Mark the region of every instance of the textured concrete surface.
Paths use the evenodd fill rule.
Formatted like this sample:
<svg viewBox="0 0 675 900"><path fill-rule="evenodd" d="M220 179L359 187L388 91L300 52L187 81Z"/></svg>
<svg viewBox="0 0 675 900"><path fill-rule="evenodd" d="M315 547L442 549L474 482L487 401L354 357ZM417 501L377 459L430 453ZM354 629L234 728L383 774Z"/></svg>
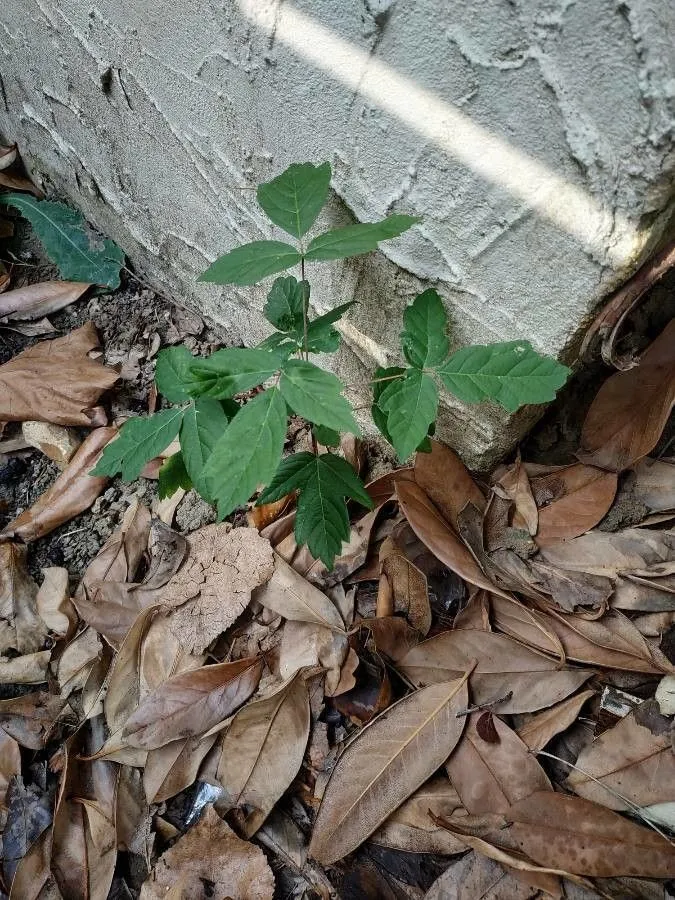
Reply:
<svg viewBox="0 0 675 900"><path fill-rule="evenodd" d="M394 362L402 308L421 286L435 285L448 304L456 343L528 338L542 351L565 355L589 312L661 234L673 188L673 122L675 22L672 0L391 0L218 0L13 0L0 5L0 131L6 140L18 140L27 162L49 189L78 205L93 222L119 242L139 271L165 292L207 311L226 327L230 339L254 343L267 333L260 313L266 289L218 288L194 283L197 276L216 256L242 242L273 235L251 189L293 161L330 159L334 169L333 195L321 225L374 220L394 211L423 215L423 224L357 263L315 265L312 299L319 313L346 299L359 299L344 328L346 348L337 364L350 383L362 381L374 362ZM528 415L511 420L489 407L464 411L446 397L441 430L474 464L493 457L523 431Z"/></svg>

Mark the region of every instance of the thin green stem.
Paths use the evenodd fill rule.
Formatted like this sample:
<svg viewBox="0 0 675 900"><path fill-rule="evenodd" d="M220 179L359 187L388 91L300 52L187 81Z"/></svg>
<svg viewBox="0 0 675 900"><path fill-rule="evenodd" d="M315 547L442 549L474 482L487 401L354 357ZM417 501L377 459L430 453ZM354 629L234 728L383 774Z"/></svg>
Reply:
<svg viewBox="0 0 675 900"><path fill-rule="evenodd" d="M303 349L305 360L308 361L308 321L307 306L304 301L304 296L302 308L303 310ZM303 255L300 262L301 272L301 281L305 282L305 264L304 255Z"/></svg>
<svg viewBox="0 0 675 900"><path fill-rule="evenodd" d="M386 382L401 379L405 377L404 374L399 374L375 379L365 382L356 382L346 385L345 386L345 390L355 390L363 388L367 386L382 382Z"/></svg>

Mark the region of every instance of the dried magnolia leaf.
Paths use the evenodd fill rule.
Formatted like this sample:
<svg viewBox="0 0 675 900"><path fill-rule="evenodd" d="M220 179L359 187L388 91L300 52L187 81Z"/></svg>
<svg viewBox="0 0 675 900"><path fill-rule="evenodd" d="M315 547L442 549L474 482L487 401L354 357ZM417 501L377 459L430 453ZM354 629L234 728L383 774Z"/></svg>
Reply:
<svg viewBox="0 0 675 900"><path fill-rule="evenodd" d="M430 453L418 453L415 460L414 473L415 481L431 500L454 530L458 531L458 515L467 503L473 503L480 511L486 508L486 499L457 454L450 448L432 439Z"/></svg>
<svg viewBox="0 0 675 900"><path fill-rule="evenodd" d="M593 528L606 514L612 505L617 489L617 475L592 466L577 464L558 470L554 473L533 480L532 487L539 506L539 522L535 540L539 547L578 537Z"/></svg>
<svg viewBox="0 0 675 900"><path fill-rule="evenodd" d="M593 672L581 669L563 668L555 661L503 635L477 630L455 630L442 633L413 647L396 665L417 686L451 680L467 669L472 659L478 660L471 677L472 700L477 706L501 700L493 709L500 714L530 712L544 708L565 698L587 680Z"/></svg>
<svg viewBox="0 0 675 900"><path fill-rule="evenodd" d="M275 552L274 559L274 571L269 581L254 592L254 599L283 617L292 621L312 623L343 632L344 624L338 610L327 596L304 578Z"/></svg>
<svg viewBox="0 0 675 900"><path fill-rule="evenodd" d="M395 485L396 481L401 480L415 481L414 471L412 467L402 467L388 472L374 479L366 485L366 490L377 507L378 506L393 498L395 494Z"/></svg>
<svg viewBox="0 0 675 900"><path fill-rule="evenodd" d="M584 703L596 693L592 690L585 690L536 714L517 730L518 735L531 751L542 750L554 736L565 730L575 722Z"/></svg>
<svg viewBox="0 0 675 900"><path fill-rule="evenodd" d="M205 896L205 882L210 884L210 896L215 900L245 900L272 900L274 889L274 878L261 849L237 837L227 824L220 819L213 807L209 806L198 823L194 826L160 857L152 873L141 889L140 900L166 900L168 893L178 881L181 885L181 897L201 898Z"/></svg>
<svg viewBox="0 0 675 900"><path fill-rule="evenodd" d="M651 512L669 511L675 509L675 461L649 458L644 458L634 467L631 494L639 501L645 504Z"/></svg>
<svg viewBox="0 0 675 900"><path fill-rule="evenodd" d="M611 578L624 574L656 572L661 564L675 560L675 531L655 531L648 529L630 528L614 533L594 530L576 538L542 549L541 556L551 565L569 571L579 571Z"/></svg>
<svg viewBox="0 0 675 900"><path fill-rule="evenodd" d="M91 476L90 472L107 443L116 435L117 431L114 427L102 427L94 430L89 434L73 457L66 469L61 473L53 484L35 503L7 525L1 534L29 542L45 536L56 528L90 507L109 482L109 477Z"/></svg>
<svg viewBox="0 0 675 900"><path fill-rule="evenodd" d="M35 344L0 367L0 420L9 421L41 420L58 424L87 426L102 424L94 408L102 393L113 386L118 378L117 372L88 357L88 353L100 344L93 323L89 322L67 336Z"/></svg>
<svg viewBox="0 0 675 900"><path fill-rule="evenodd" d="M460 738L465 722L455 714L468 703L467 674L454 682L432 685L405 697L364 728L347 747L339 759L326 788L315 824L309 853L322 864L327 865L347 855L365 840L416 790L426 781L447 758Z"/></svg>
<svg viewBox="0 0 675 900"><path fill-rule="evenodd" d="M309 736L310 720L309 699L305 682L299 673L268 697L248 704L236 714L224 738L217 768L217 778L226 792L222 804L229 806L245 806L247 815L241 826L244 834L248 838L257 831L294 778L300 768Z"/></svg>
<svg viewBox="0 0 675 900"><path fill-rule="evenodd" d="M203 734L230 715L252 695L262 675L263 659L248 658L239 661L202 667L170 678L145 697L127 720L123 730L123 736L129 746L147 750L156 749L171 741Z"/></svg>
<svg viewBox="0 0 675 900"><path fill-rule="evenodd" d="M92 669L100 660L102 653L101 641L97 633L91 627L86 627L64 647L62 652L56 661L55 670L61 696L66 699L74 692L83 689Z"/></svg>
<svg viewBox="0 0 675 900"><path fill-rule="evenodd" d="M0 317L7 317L13 320L32 320L42 318L67 306L79 299L91 285L87 283L50 281L31 284L6 292L0 299Z"/></svg>
<svg viewBox="0 0 675 900"><path fill-rule="evenodd" d="M36 652L43 646L48 633L46 625L40 617L37 608L37 586L26 569L26 548L12 542L0 543L0 653L5 653L10 650L23 654Z"/></svg>

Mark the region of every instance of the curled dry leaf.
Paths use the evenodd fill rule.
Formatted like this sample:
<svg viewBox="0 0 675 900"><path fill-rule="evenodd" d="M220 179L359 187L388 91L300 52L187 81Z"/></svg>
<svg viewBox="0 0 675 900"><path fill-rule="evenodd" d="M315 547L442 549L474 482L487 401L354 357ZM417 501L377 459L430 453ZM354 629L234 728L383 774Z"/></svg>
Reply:
<svg viewBox="0 0 675 900"><path fill-rule="evenodd" d="M420 634L408 624L405 619L395 616L378 618L364 619L357 624L362 628L367 629L371 634L376 649L391 661L398 662L414 647L420 642Z"/></svg>
<svg viewBox="0 0 675 900"><path fill-rule="evenodd" d="M279 673L282 679L288 679L301 668L323 667L327 672L325 687L326 693L330 695L337 689L341 676L341 671L349 652L349 642L346 634L323 626L309 623L289 621L284 625L279 652Z"/></svg>
<svg viewBox="0 0 675 900"><path fill-rule="evenodd" d="M487 813L506 813L512 804L539 790L551 790L550 782L543 769L520 738L499 717L493 716L493 724L498 738L497 742L484 741L478 731L479 712L470 716L461 739L444 766L464 808L472 815Z"/></svg>
<svg viewBox="0 0 675 900"><path fill-rule="evenodd" d="M513 527L524 529L531 535L535 535L539 526L539 515L527 472L519 455L513 465L502 474L495 486L495 490L500 498L509 500L514 504L515 510L513 518Z"/></svg>
<svg viewBox="0 0 675 900"><path fill-rule="evenodd" d="M4 293L0 300L0 319L4 317L21 320L35 320L51 314L69 305L79 299L92 284L87 283L50 281L31 284Z"/></svg>
<svg viewBox="0 0 675 900"><path fill-rule="evenodd" d="M221 819L210 805L199 821L167 851L159 859L150 877L141 888L140 900L166 900L168 893L178 881L181 885L180 897L205 897L204 882L211 882L212 900L272 900L274 889L274 878L261 849L237 837L227 824Z"/></svg>
<svg viewBox="0 0 675 900"><path fill-rule="evenodd" d="M51 655L51 650L46 650L7 659L0 657L0 684L39 684L47 681L47 672Z"/></svg>
<svg viewBox="0 0 675 900"><path fill-rule="evenodd" d="M384 474L366 484L365 488L377 507L395 496L395 485L396 481L401 480L415 481L414 471L412 467L402 467Z"/></svg>
<svg viewBox="0 0 675 900"><path fill-rule="evenodd" d="M217 778L226 793L222 804L232 807L246 807L246 815L242 825L243 834L248 838L257 831L294 778L300 768L309 736L310 720L309 697L304 679L298 673L270 696L248 704L236 714L224 738L217 767Z"/></svg>
<svg viewBox="0 0 675 900"><path fill-rule="evenodd" d="M383 543L380 552L382 571L391 587L395 611L404 613L413 627L423 635L427 634L431 626L432 614L429 600L426 576L409 560L391 539L387 538Z"/></svg>
<svg viewBox="0 0 675 900"><path fill-rule="evenodd" d="M36 421L32 422L27 421L22 423L22 433L24 438L29 445L39 450L56 463L60 469L64 469L71 460L81 443L77 435L73 429L51 423Z"/></svg>
<svg viewBox="0 0 675 900"><path fill-rule="evenodd" d="M90 426L103 424L99 412L94 407L102 393L112 387L118 379L117 372L88 357L88 353L100 344L93 322L89 322L67 336L39 343L24 351L0 367L0 420L9 421L39 420L64 425Z"/></svg>
<svg viewBox="0 0 675 900"><path fill-rule="evenodd" d="M44 577L36 597L37 612L51 633L58 637L63 637L77 624L77 614L70 599L69 582L69 574L66 568L59 567L46 567L41 570Z"/></svg>
<svg viewBox="0 0 675 900"><path fill-rule="evenodd" d="M467 503L473 503L480 511L485 511L486 501L481 491L457 454L450 448L432 439L430 453L418 453L415 460L414 473L415 481L431 500L454 530L458 531L458 516Z"/></svg>
<svg viewBox="0 0 675 900"><path fill-rule="evenodd" d="M27 571L26 562L26 548L12 542L0 543L0 653L3 654L10 650L23 654L33 653L41 649L48 634L47 627L39 615L37 607L37 586Z"/></svg>
<svg viewBox="0 0 675 900"><path fill-rule="evenodd" d="M176 607L170 617L171 627L188 652L200 652L232 624L249 604L252 590L269 581L275 569L273 551L268 541L251 528L231 528L227 525L209 525L190 535L188 539L189 551L187 559L163 589L162 601Z"/></svg>
<svg viewBox="0 0 675 900"><path fill-rule="evenodd" d="M21 758L19 744L11 737L0 729L0 807L6 807L6 794L10 781L13 777L21 774Z"/></svg>
<svg viewBox="0 0 675 900"><path fill-rule="evenodd" d="M274 557L274 571L268 582L255 590L253 595L255 600L287 619L293 621L311 623L335 630L344 631L344 624L337 608L325 594L305 579L275 552Z"/></svg>
<svg viewBox="0 0 675 900"><path fill-rule="evenodd" d="M447 758L459 740L464 726L463 718L458 718L455 713L465 707L468 701L467 678L467 674L454 682L431 685L402 699L365 727L347 747L339 759L326 788L315 824L309 853L324 866L342 858L360 845L416 790L426 781Z"/></svg>
<svg viewBox="0 0 675 900"><path fill-rule="evenodd" d="M35 503L7 525L1 534L28 542L37 540L90 507L109 482L109 477L93 476L89 474L107 443L116 435L117 431L114 427L102 427L94 430L89 434L78 450L65 470L61 473L53 484Z"/></svg>
<svg viewBox="0 0 675 900"><path fill-rule="evenodd" d="M389 706L392 701L392 688L387 669L382 660L376 654L360 659L352 649L350 655L354 654L359 665L358 678L350 690L333 696L333 706L354 723L358 725L364 725Z"/></svg>
<svg viewBox="0 0 675 900"><path fill-rule="evenodd" d="M636 499L646 505L651 512L660 512L675 509L675 460L644 458L634 468L631 492Z"/></svg>
<svg viewBox="0 0 675 900"><path fill-rule="evenodd" d="M55 695L39 691L8 700L0 701L0 727L22 746L32 750L41 750L52 737L55 725L67 702Z"/></svg>
<svg viewBox="0 0 675 900"><path fill-rule="evenodd" d="M617 472L629 467L649 453L657 443L668 420L675 398L675 320L672 320L642 355L636 367L614 374L603 384L590 407L582 428L581 449L577 455L582 462Z"/></svg>
<svg viewBox="0 0 675 900"><path fill-rule="evenodd" d="M201 764L218 739L219 734L212 729L213 733L204 737L189 738L184 740L174 741L160 748L149 752L143 772L143 783L148 802L159 803L164 801L192 785L197 777Z"/></svg>
<svg viewBox="0 0 675 900"><path fill-rule="evenodd" d="M612 504L617 490L617 475L592 466L578 464L560 469L553 473L533 480L532 486L539 508L539 522L535 541L539 547L578 537L593 528L606 515Z"/></svg>
<svg viewBox="0 0 675 900"><path fill-rule="evenodd" d="M503 635L477 630L456 630L444 632L419 644L398 661L397 666L409 680L417 686L451 680L466 669L472 659L478 660L470 681L472 699L475 705L487 704L512 695L494 707L494 711L505 714L530 712L544 708L565 698L591 676L592 672L580 669L562 668L559 663Z"/></svg>
<svg viewBox="0 0 675 900"><path fill-rule="evenodd" d="M575 722L585 702L596 693L592 690L585 690L536 714L517 730L518 735L531 751L542 750L554 736L565 730Z"/></svg>
<svg viewBox="0 0 675 900"><path fill-rule="evenodd" d="M170 678L149 694L127 720L123 730L123 736L129 746L147 750L156 749L171 741L203 734L230 715L253 694L261 677L263 665L262 659L248 658L230 663L222 663L193 670Z"/></svg>
<svg viewBox="0 0 675 900"><path fill-rule="evenodd" d="M147 548L151 520L150 511L135 499L127 510L120 526L110 537L87 567L77 592L79 598L85 589L90 590L95 583L105 580L124 582L133 581L140 563Z"/></svg>
<svg viewBox="0 0 675 900"><path fill-rule="evenodd" d="M14 164L18 158L18 149L16 144L8 146L0 145L0 172Z"/></svg>
<svg viewBox="0 0 675 900"><path fill-rule="evenodd" d="M669 719L663 719L664 731L656 734L645 724L641 724L639 706L637 711L628 715L598 737L581 752L567 780L567 786L580 796L617 811L633 811L635 806L643 807L658 803L675 801L675 755L672 748ZM628 802L623 802L618 795L625 797Z"/></svg>

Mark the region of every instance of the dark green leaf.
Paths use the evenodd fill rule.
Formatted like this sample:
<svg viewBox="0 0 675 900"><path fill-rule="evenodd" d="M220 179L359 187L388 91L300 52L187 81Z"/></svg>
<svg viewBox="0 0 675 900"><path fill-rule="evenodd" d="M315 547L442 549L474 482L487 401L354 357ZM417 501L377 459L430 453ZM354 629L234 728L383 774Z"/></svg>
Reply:
<svg viewBox="0 0 675 900"><path fill-rule="evenodd" d="M311 554L322 561L328 569L332 568L335 556L341 551L342 543L349 538L350 530L345 497L351 498L367 508L372 508L373 503L352 467L342 458L330 453L316 456L310 453L299 453L282 461L270 486L261 496L259 502L263 503L278 499L295 490L299 490L295 523L295 534L298 544L307 544Z"/></svg>
<svg viewBox="0 0 675 900"><path fill-rule="evenodd" d="M206 359L194 360L189 370L194 381L189 387L189 391L192 396L205 396L222 399L231 397L238 393L248 390L261 384L273 375L279 366L281 360L277 354L261 348L226 348L215 352Z"/></svg>
<svg viewBox="0 0 675 900"><path fill-rule="evenodd" d="M374 373L372 387L373 385L373 403L371 409L371 415L376 426L385 439L391 444L392 440L387 427L387 415L379 405L379 400L385 388L392 384L395 376L403 376L406 370L401 367L377 367Z"/></svg>
<svg viewBox="0 0 675 900"><path fill-rule="evenodd" d="M196 489L204 499L210 500L203 475L204 467L216 443L223 435L228 424L228 417L218 401L207 396L198 399L185 410L180 434L181 446L187 471Z"/></svg>
<svg viewBox="0 0 675 900"><path fill-rule="evenodd" d="M317 442L325 447L338 447L340 443L340 433L323 425L314 425L312 428L312 432Z"/></svg>
<svg viewBox="0 0 675 900"><path fill-rule="evenodd" d="M193 356L187 348L182 345L160 350L157 358L155 380L158 391L171 403L183 403L191 398L185 387L193 380L190 374L190 366L195 361Z"/></svg>
<svg viewBox="0 0 675 900"><path fill-rule="evenodd" d="M287 416L286 403L277 388L272 388L258 395L239 411L215 445L202 473L207 494L217 502L219 515L221 519L248 500L259 484L269 483L277 469L282 454L286 431Z"/></svg>
<svg viewBox="0 0 675 900"><path fill-rule="evenodd" d="M437 371L445 387L465 403L472 404L494 399L510 412L515 412L521 405L545 403L554 399L557 390L564 385L570 370L553 358L538 354L526 340L466 347L453 354Z"/></svg>
<svg viewBox="0 0 675 900"><path fill-rule="evenodd" d="M307 281L298 282L296 278L291 276L276 278L270 290L263 312L268 321L281 332L292 332L303 328L303 312L307 309L310 295L310 287Z"/></svg>
<svg viewBox="0 0 675 900"><path fill-rule="evenodd" d="M434 381L427 375L416 369L407 369L403 379L392 381L382 392L379 398L378 405L387 417L386 427L392 444L401 460L406 460L422 442L427 435L430 424L435 420L438 406L438 392Z"/></svg>
<svg viewBox="0 0 675 900"><path fill-rule="evenodd" d="M341 337L340 333L331 326L339 320L350 307L355 305L355 301L350 301L336 307L327 313L313 320L308 324L307 347L308 352L317 353L333 352L338 349ZM302 333L299 338L302 344Z"/></svg>
<svg viewBox="0 0 675 900"><path fill-rule="evenodd" d="M258 202L272 221L288 233L299 239L311 228L324 204L328 193L331 175L331 165L327 162L318 166L308 163L291 165L280 175L269 182L261 184L257 191Z"/></svg>
<svg viewBox="0 0 675 900"><path fill-rule="evenodd" d="M438 366L446 360L449 348L446 330L448 321L446 312L440 297L434 289L428 289L416 297L412 304L404 310L404 329L401 334L401 342L404 355L409 364L420 369Z"/></svg>
<svg viewBox="0 0 675 900"><path fill-rule="evenodd" d="M294 338L292 339L286 334L278 332L274 332L258 344L255 349L261 350L275 354L275 355L282 364L292 353L296 352L301 348L301 344Z"/></svg>
<svg viewBox="0 0 675 900"><path fill-rule="evenodd" d="M284 242L263 240L254 242L238 247L217 259L197 280L211 283L247 285L254 284L267 276L287 269L300 261L301 257L296 249Z"/></svg>
<svg viewBox="0 0 675 900"><path fill-rule="evenodd" d="M314 424L324 425L335 430L360 434L360 430L353 416L350 404L342 394L344 386L336 376L308 362L292 359L284 364L279 385L282 395L293 411Z"/></svg>
<svg viewBox="0 0 675 900"><path fill-rule="evenodd" d="M36 199L29 194L9 193L0 196L0 202L15 207L31 224L36 234L44 246L46 253L58 268L62 279L83 282L88 282L116 289L120 283L120 270L124 263L124 252L110 240L102 238L90 229L80 214L61 203Z"/></svg>
<svg viewBox="0 0 675 900"><path fill-rule="evenodd" d="M180 450L167 459L159 470L158 483L158 494L160 500L170 497L180 488L186 491L192 489L192 482L186 470L182 454Z"/></svg>
<svg viewBox="0 0 675 900"><path fill-rule="evenodd" d="M349 257L366 253L376 249L379 242L400 235L422 219L413 216L396 214L376 223L357 224L332 230L318 236L311 241L305 255L306 260L329 260Z"/></svg>
<svg viewBox="0 0 675 900"><path fill-rule="evenodd" d="M178 434L184 410L175 408L156 413L150 416L129 419L122 427L118 437L107 445L99 461L90 474L115 476L119 471L124 481L131 481L137 478L147 462L161 454Z"/></svg>

